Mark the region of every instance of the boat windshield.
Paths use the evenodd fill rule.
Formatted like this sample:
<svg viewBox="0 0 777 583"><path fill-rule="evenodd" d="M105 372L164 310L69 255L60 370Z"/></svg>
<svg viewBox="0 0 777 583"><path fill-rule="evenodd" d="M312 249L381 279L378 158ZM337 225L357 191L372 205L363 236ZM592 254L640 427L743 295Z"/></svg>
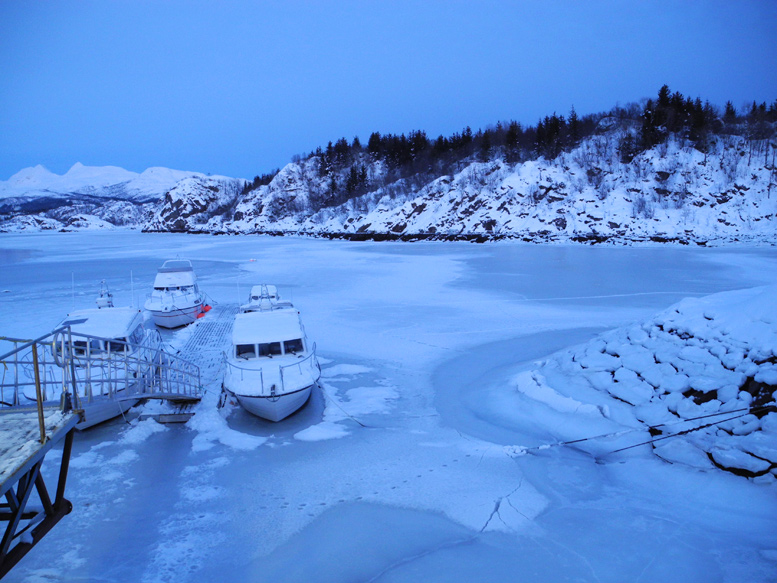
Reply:
<svg viewBox="0 0 777 583"><path fill-rule="evenodd" d="M297 339L284 341L284 354L296 354L304 351L303 346L302 339Z"/></svg>
<svg viewBox="0 0 777 583"><path fill-rule="evenodd" d="M282 354L281 349L281 342L270 342L272 343L259 344L259 356L273 356Z"/></svg>
<svg viewBox="0 0 777 583"><path fill-rule="evenodd" d="M73 342L74 354L77 356L82 356L87 354L87 340L74 340ZM89 354L98 354L103 351L102 342L96 339L92 339L88 344Z"/></svg>
<svg viewBox="0 0 777 583"><path fill-rule="evenodd" d="M143 339L143 335L144 330L143 330L142 326L138 325L133 331L130 336L130 343L136 345L141 343Z"/></svg>
<svg viewBox="0 0 777 583"><path fill-rule="evenodd" d="M190 285L186 286L180 286L158 287L154 287L154 290L158 291L173 292L178 292L189 293L196 290L198 288L194 285Z"/></svg>
<svg viewBox="0 0 777 583"><path fill-rule="evenodd" d="M119 338L114 340L108 341L108 348L111 353L117 353L124 352L126 347L126 338Z"/></svg>
<svg viewBox="0 0 777 583"><path fill-rule="evenodd" d="M243 359L253 359L259 357L270 357L284 355L295 355L304 351L304 345L302 339L296 339L279 342L261 343L257 345L253 344L239 344L235 345L235 357Z"/></svg>
<svg viewBox="0 0 777 583"><path fill-rule="evenodd" d="M239 358L247 359L256 357L255 349L255 345L251 344L242 344L236 346L236 356Z"/></svg>

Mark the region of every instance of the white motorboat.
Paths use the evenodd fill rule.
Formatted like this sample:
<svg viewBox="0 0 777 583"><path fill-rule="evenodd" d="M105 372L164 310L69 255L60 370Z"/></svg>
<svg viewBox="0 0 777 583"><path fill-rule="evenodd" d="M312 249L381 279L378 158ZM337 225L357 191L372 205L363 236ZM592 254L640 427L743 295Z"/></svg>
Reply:
<svg viewBox="0 0 777 583"><path fill-rule="evenodd" d="M245 304L241 305L240 310L242 312L265 311L289 308L293 308L293 304L289 301L281 299L276 286L271 284L260 284L252 287L249 296L249 301Z"/></svg>
<svg viewBox="0 0 777 583"><path fill-rule="evenodd" d="M153 374L151 364L161 348L159 333L146 330L143 325L143 313L135 308L114 306L104 284L96 304L101 307L71 312L57 327L69 326L69 332L62 332L56 336L51 348L53 360L59 364L59 373L48 373L59 378L44 379L42 398L44 402L59 402L62 397L62 389L77 386L77 394L71 396L73 408L83 410L83 419L75 428L84 429L122 414L140 400L134 396L144 375ZM22 394L33 403L37 399L35 386L27 386ZM70 382L74 376L76 383Z"/></svg>
<svg viewBox="0 0 777 583"><path fill-rule="evenodd" d="M166 261L158 270L154 283L154 288L145 303L145 309L150 312L156 325L165 328L175 328L192 323L198 318L203 316L210 308L205 302L204 294L200 291L197 282L197 278L190 260L175 259Z"/></svg>
<svg viewBox="0 0 777 583"><path fill-rule="evenodd" d="M223 386L225 392L233 395L248 412L271 421L279 421L289 416L303 406L310 396L312 388L320 378L321 370L315 354L315 345L309 346L299 312L288 302L282 302L276 297L270 300L270 285L259 286L259 299L244 306L243 312L236 315L233 330L231 352L226 355L226 369Z"/></svg>

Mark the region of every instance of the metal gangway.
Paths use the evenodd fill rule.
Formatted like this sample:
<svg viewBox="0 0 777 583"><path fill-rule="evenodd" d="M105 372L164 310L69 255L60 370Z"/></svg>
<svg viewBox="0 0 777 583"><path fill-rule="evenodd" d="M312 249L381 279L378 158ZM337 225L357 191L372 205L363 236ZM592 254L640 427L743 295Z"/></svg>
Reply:
<svg viewBox="0 0 777 583"><path fill-rule="evenodd" d="M44 405L43 392L46 366L45 357L45 347L51 335L30 341L10 340L14 348L1 356L2 382L0 389L3 405L0 409L0 495L6 501L0 504L0 523L5 523L0 548L0 579L4 576L72 509L72 505L64 496L75 427L81 418L78 413L62 406L67 400L56 406ZM46 456L59 442L63 443L55 495L52 500L41 470ZM31 380L38 398L33 406L21 406L18 391L22 378ZM17 388L13 388L5 382L7 378L14 379Z"/></svg>
<svg viewBox="0 0 777 583"><path fill-rule="evenodd" d="M3 338L14 345L13 350L1 357L3 364L0 383L0 401L4 407L16 407L34 403L39 399L46 405L58 404L78 411L83 419L76 428L83 429L123 413L142 399L163 399L179 404L191 404L201 400L202 390L199 366L165 350L158 332L149 333L140 344L135 344L115 339L71 332L70 326L64 326L37 340L32 345L21 339ZM35 393L35 370L39 378L41 394L39 398Z"/></svg>
<svg viewBox="0 0 777 583"><path fill-rule="evenodd" d="M143 399L166 399L187 408L201 399L202 391L199 366L165 350L158 332L149 333L139 345L118 340L74 333L67 325L34 340L0 337L0 422L0 500L0 523L6 523L0 546L0 579L30 551L57 522L72 510L72 505L64 496L74 432L116 416ZM41 471L45 456L61 441L63 445L55 494L52 501Z"/></svg>

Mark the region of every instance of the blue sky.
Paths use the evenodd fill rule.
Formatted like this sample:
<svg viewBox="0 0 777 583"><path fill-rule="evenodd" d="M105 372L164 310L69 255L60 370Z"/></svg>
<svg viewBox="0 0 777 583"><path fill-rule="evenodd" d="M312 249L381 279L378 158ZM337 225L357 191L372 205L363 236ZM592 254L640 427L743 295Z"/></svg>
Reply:
<svg viewBox="0 0 777 583"><path fill-rule="evenodd" d="M432 137L512 119L533 125L540 116L568 112L572 104L580 115L653 96L664 82L672 89L722 105L729 99L738 107L751 100L773 102L777 97L777 1L752 1L479 1L199 2L158 1L77 2L1 0L0 5L0 181L35 163L61 174L76 162L92 165L114 165L138 172L152 165L249 178L287 163L294 154L305 153L340 137L366 139L372 131L394 134L422 128Z"/></svg>

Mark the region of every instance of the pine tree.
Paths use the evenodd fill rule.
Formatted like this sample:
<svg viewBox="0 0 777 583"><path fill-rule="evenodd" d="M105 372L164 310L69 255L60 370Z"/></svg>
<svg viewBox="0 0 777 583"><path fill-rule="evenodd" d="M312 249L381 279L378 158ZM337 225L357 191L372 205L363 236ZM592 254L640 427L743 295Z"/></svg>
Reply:
<svg viewBox="0 0 777 583"><path fill-rule="evenodd" d="M383 147L382 139L380 133L374 131L370 136L368 142L367 150L371 157L376 160L382 157Z"/></svg>
<svg viewBox="0 0 777 583"><path fill-rule="evenodd" d="M574 106L572 106L569 116L568 125L570 147L576 147L580 140L580 133L579 120L575 110Z"/></svg>
<svg viewBox="0 0 777 583"><path fill-rule="evenodd" d="M536 130L535 145L535 150L538 155L542 155L545 149L546 145L546 134L545 127L542 120L539 120L537 124Z"/></svg>
<svg viewBox="0 0 777 583"><path fill-rule="evenodd" d="M491 139L490 132L486 130L481 137L480 144L479 159L481 162L485 162L489 160L491 155Z"/></svg>
<svg viewBox="0 0 777 583"><path fill-rule="evenodd" d="M518 157L518 148L521 131L520 124L514 121L511 121L508 127L505 138L506 158L509 163L513 163L517 161Z"/></svg>
<svg viewBox="0 0 777 583"><path fill-rule="evenodd" d="M642 114L642 125L640 135L640 145L641 149L646 150L652 148L659 140L659 132L656 123L656 119L655 106L653 100L649 99L646 104Z"/></svg>
<svg viewBox="0 0 777 583"><path fill-rule="evenodd" d="M724 115L723 118L724 123L729 124L733 124L736 122L737 118L736 110L730 100L726 102Z"/></svg>

